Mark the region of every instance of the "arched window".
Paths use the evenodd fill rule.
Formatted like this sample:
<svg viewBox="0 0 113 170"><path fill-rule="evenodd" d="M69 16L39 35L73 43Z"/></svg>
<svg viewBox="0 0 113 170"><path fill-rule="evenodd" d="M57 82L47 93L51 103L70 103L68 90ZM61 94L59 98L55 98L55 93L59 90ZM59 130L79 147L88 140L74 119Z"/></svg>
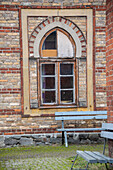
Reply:
<svg viewBox="0 0 113 170"><path fill-rule="evenodd" d="M40 46L40 54L39 65L40 69L38 69L39 82L39 88L38 92L41 94L37 96L40 96L39 103L40 106L49 106L47 105L53 106L51 105L62 106L73 105L77 104L77 90L76 61L75 55L76 53L76 47L74 42L71 36L65 31L59 28L55 28L44 35L41 41Z"/></svg>
<svg viewBox="0 0 113 170"><path fill-rule="evenodd" d="M61 29L57 28L55 29L54 29L50 31L45 35L44 36L41 42L40 49L41 51L40 56L43 57L49 57L66 58L71 58L75 57L75 54L76 50L74 42L71 36L65 31Z"/></svg>

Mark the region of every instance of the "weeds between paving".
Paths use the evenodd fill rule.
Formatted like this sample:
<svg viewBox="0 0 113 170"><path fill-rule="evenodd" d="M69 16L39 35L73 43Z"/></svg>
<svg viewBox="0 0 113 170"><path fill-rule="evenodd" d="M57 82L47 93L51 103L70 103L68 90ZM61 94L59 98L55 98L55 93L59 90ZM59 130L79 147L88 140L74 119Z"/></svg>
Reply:
<svg viewBox="0 0 113 170"><path fill-rule="evenodd" d="M103 145L71 145L67 148L64 146L39 146L33 147L35 146L27 147L19 147L5 148L1 148L0 151L0 170L70 170L70 168L72 164L72 159L73 161L75 154L76 156L76 150L83 150L98 151L102 152L103 148ZM89 164L89 169L92 170L104 170L106 169L104 164ZM75 163L75 167L78 168L82 167L82 168L86 166L87 162L82 159L83 158L78 157L77 161Z"/></svg>

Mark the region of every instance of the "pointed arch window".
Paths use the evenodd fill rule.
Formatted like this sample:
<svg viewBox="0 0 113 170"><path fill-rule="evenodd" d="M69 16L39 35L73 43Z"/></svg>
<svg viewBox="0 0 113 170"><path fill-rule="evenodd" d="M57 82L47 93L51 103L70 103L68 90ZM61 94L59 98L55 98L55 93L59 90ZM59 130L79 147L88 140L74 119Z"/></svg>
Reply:
<svg viewBox="0 0 113 170"><path fill-rule="evenodd" d="M41 57L48 57L65 58L71 58L75 57L76 48L74 47L76 47L74 42L71 36L65 31L61 29L57 28L57 29L52 30L47 33L43 38L41 42L40 49L40 53Z"/></svg>
<svg viewBox="0 0 113 170"><path fill-rule="evenodd" d="M75 54L76 52L76 47L72 38L67 32L59 28L55 28L44 35L41 41L40 46L40 52L39 67L38 71L39 81L38 92L39 92L38 96L40 96L39 100L39 106L48 106L52 107L54 104L54 106L58 106L77 105L77 91L76 62Z"/></svg>

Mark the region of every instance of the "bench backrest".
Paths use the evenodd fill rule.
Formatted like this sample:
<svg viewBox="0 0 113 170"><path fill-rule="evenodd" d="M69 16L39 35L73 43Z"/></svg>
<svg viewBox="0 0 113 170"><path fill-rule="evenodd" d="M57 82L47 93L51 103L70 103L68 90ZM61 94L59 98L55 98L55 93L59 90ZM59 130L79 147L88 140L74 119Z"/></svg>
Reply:
<svg viewBox="0 0 113 170"><path fill-rule="evenodd" d="M104 123L102 124L102 128L103 130L101 132L101 137L103 137L109 139L113 139L113 123Z"/></svg>
<svg viewBox="0 0 113 170"><path fill-rule="evenodd" d="M76 111L72 112L56 112L55 115L55 120L84 120L99 119L107 119L107 111Z"/></svg>

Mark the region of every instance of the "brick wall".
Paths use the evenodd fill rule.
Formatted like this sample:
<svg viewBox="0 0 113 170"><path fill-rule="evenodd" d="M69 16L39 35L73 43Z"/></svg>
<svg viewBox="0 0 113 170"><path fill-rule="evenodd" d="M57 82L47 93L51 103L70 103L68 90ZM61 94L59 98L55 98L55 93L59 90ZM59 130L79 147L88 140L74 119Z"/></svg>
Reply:
<svg viewBox="0 0 113 170"><path fill-rule="evenodd" d="M106 24L107 22L106 37L106 61L107 61L106 65L107 83L107 98L108 114L108 122L109 122L113 123L113 1L108 1L107 4L107 12L106 10L107 15L106 20L107 18Z"/></svg>
<svg viewBox="0 0 113 170"><path fill-rule="evenodd" d="M105 48L106 42L105 44L106 37L105 33L106 23L106 9L97 9L97 7L94 11L95 15L95 41L94 39L95 43L95 58L95 78L96 94L96 106L97 108L106 107L106 52Z"/></svg>
<svg viewBox="0 0 113 170"><path fill-rule="evenodd" d="M107 27L106 32L106 70L107 78L106 76L107 84L107 98L108 114L108 121L109 123L113 123L113 1L111 0L107 0L106 15L106 23ZM113 157L113 140L109 140L109 153L110 157Z"/></svg>
<svg viewBox="0 0 113 170"><path fill-rule="evenodd" d="M22 57L22 45L21 22L21 9L53 8L58 9L62 8L75 9L89 9L89 8L93 9L93 42L93 57L94 65L93 69L94 73L94 96L95 110L106 110L106 50L105 38L107 34L105 36L106 28L106 0L70 0L72 1L64 0L41 0L37 2L34 0L30 1L22 0L15 1L15 0L3 0L0 3L0 124L1 134L6 133L24 133L28 130L29 133L34 133L35 128L37 133L39 128L41 133L47 130L51 132L55 130L56 124L54 124L53 118L54 114L41 116L40 121L39 120L39 116L37 119L32 117L21 116L23 113L23 85L22 78L23 80ZM28 36L30 37L32 31L33 31L34 27L38 25L45 18L28 17ZM70 19L77 24L83 32L85 37L87 36L86 27L86 22L85 18L81 18L79 21L76 16ZM34 77L31 78L32 84L35 80L36 75L35 70L35 66L33 64L34 61L31 60L29 64L30 64L30 69ZM32 93L31 98L33 98L34 102L37 100L37 96L33 94L36 89L36 86L30 86ZM42 125L41 127L35 127L37 121L37 124L42 124L39 122L45 122L48 116L50 118L46 121L46 125ZM108 105L111 105L109 100L111 96L110 86L108 89ZM107 63L107 68L108 70L112 67L112 60ZM112 84L112 81L110 80L111 76L108 76L107 82ZM108 53L110 53L109 50L109 44L108 47ZM85 63L80 63L81 66ZM108 63L111 67L108 67ZM21 130L25 128L27 130ZM108 73L111 74L112 72Z"/></svg>
<svg viewBox="0 0 113 170"><path fill-rule="evenodd" d="M19 22L18 9L12 9L5 7L6 8L1 8L0 15L0 109L2 113L6 114L10 112L11 114L14 113L18 112L19 114L21 111L21 78L20 59L20 37Z"/></svg>

